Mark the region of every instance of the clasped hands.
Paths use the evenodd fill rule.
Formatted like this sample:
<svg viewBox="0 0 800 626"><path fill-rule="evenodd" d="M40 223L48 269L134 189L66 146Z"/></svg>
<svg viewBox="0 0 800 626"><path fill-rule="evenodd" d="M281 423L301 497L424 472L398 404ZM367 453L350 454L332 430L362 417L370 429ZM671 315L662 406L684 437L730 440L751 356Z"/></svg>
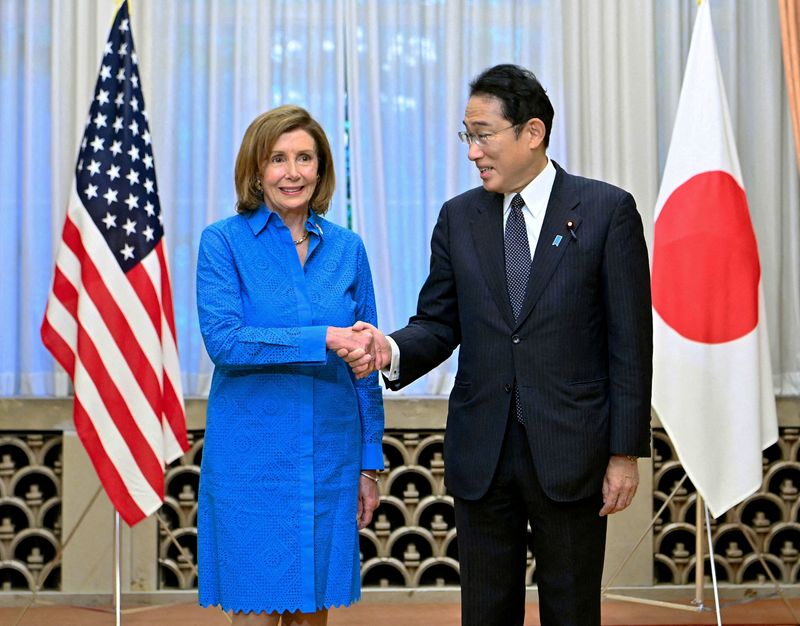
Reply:
<svg viewBox="0 0 800 626"><path fill-rule="evenodd" d="M326 338L326 347L332 350L349 365L358 379L363 378L375 371L380 370L389 365L391 361L391 349L385 336L375 327L368 323L359 321L351 327L328 327Z"/></svg>

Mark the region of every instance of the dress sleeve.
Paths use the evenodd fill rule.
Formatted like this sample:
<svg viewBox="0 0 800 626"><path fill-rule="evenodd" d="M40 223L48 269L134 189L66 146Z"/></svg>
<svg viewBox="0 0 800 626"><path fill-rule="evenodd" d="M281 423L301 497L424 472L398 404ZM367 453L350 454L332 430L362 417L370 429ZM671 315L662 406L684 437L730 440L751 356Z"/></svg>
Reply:
<svg viewBox="0 0 800 626"><path fill-rule="evenodd" d="M382 392L377 371L360 380L353 378L358 400L362 437L362 469L384 469L382 446L384 427L384 412ZM367 322L377 327L377 318L374 291L370 268L363 243L358 240L355 294L356 306L356 319Z"/></svg>
<svg viewBox="0 0 800 626"><path fill-rule="evenodd" d="M239 275L229 242L217 228L207 228L202 235L199 249L197 269L197 298L200 327L206 349L216 367L231 369L251 369L255 367L279 364L324 364L326 360L326 340L327 326L287 327L275 328L246 326L243 314Z"/></svg>

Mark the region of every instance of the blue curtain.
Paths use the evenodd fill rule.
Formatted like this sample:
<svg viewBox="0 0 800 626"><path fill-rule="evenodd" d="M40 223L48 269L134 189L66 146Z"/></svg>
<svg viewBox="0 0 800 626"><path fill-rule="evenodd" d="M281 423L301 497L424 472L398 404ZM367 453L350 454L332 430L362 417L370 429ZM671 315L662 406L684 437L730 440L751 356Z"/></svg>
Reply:
<svg viewBox="0 0 800 626"><path fill-rule="evenodd" d="M415 308L418 290L427 273L430 235L442 201L480 183L458 140L469 81L485 67L506 61L533 68L547 89L557 112L549 154L572 171L614 180L614 169L622 161L637 179L642 171L657 179L668 143L697 3L650 1L634 5L575 0L178 0L134 0L132 18L152 136L172 279L185 394L204 395L212 369L200 338L195 305L194 268L200 232L209 223L234 212L233 164L244 129L256 115L283 102L304 105L323 125L333 146L338 183L329 219L351 226L365 239L375 280L380 326L388 332L402 325ZM93 87L103 44L105 40L114 3L76 0L67 3L0 0L0 389L0 396L43 396L67 394L68 384L39 340L39 328L52 278L54 249L59 237L77 151L77 138L90 101L80 94L88 71ZM776 388L784 394L800 394L800 219L798 185L782 77L776 5L715 0L712 11L764 273ZM653 106L641 116L651 127L632 129L603 95L650 93ZM644 33L653 47L649 72L630 73L633 63L612 44ZM453 372L452 362L410 388L411 393L447 393ZM632 158L619 139L653 134L653 153L644 159ZM614 35L587 17L596 13L612 21ZM602 77L585 73L600 54ZM657 192L649 182L637 197ZM645 200L639 207L645 218L652 209ZM596 141L598 127L612 140ZM75 138L64 120L74 118Z"/></svg>
<svg viewBox="0 0 800 626"><path fill-rule="evenodd" d="M51 28L50 3L0 0L0 395L48 395L53 393L52 359L42 346L38 333L52 277L51 193L50 161L51 139Z"/></svg>

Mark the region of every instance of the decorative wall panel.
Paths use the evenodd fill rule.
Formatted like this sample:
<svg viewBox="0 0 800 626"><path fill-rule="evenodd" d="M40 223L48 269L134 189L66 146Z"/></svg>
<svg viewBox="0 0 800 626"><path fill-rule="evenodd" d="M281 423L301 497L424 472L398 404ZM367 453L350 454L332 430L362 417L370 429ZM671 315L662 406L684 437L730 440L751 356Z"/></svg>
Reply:
<svg viewBox="0 0 800 626"><path fill-rule="evenodd" d="M0 591L35 590L60 590L60 567L54 563L61 542L61 518L62 434L27 433L23 434L1 433L0 438Z"/></svg>
<svg viewBox="0 0 800 626"><path fill-rule="evenodd" d="M381 504L370 526L359 533L363 587L428 587L458 585L459 581L458 551L452 498L444 487L443 435L441 431L387 431L384 440L385 469L380 486ZM764 567L744 534L748 532L778 580L789 583L800 583L800 428L783 428L780 441L764 453L764 482L759 492L711 524L718 580L737 583L769 583ZM695 490L688 479L673 497L654 525L655 584L692 584L695 574ZM166 501L161 513L193 560L196 554L196 502L203 433L192 433L192 449L167 472ZM664 503L685 473L664 430L654 431L654 514ZM165 532L160 530L160 589L190 589L197 586L191 564L186 562ZM527 583L534 583L535 564L529 551ZM706 550L706 574L710 576L710 559Z"/></svg>
<svg viewBox="0 0 800 626"><path fill-rule="evenodd" d="M180 459L171 464L165 475L165 502L158 513L174 537L159 523L158 529L159 535L159 552L158 556L159 570L158 589L197 589L197 582L195 573L197 549L197 502L200 466L202 457L203 432L188 432L190 448ZM176 541L183 549L177 548Z"/></svg>
<svg viewBox="0 0 800 626"><path fill-rule="evenodd" d="M711 519L712 541L717 577L721 582L754 584L771 582L759 556L758 552L777 580L786 583L797 583L800 566L800 501L797 496L800 485L800 428L783 428L778 442L766 450L763 457L764 473L761 489L718 519ZM696 491L688 479L671 499L654 525L655 584L685 584L694 582L696 557ZM685 473L675 450L665 432L661 429L654 431L653 483L653 498L654 514L660 509ZM704 570L706 577L711 575L710 551L704 546ZM703 527L703 537L707 536Z"/></svg>
<svg viewBox="0 0 800 626"><path fill-rule="evenodd" d="M404 429L388 428L384 440L385 471L380 486L381 504L371 525L359 534L364 588L419 588L458 585L458 550L452 501L444 485L443 442L444 405L440 402L420 399L388 402L393 424L403 424ZM32 590L61 591L65 586L75 590L86 574L72 557L63 569L56 559L62 547L62 498L83 493L87 477L73 471L63 475L63 449L73 455L72 446L66 447L62 431L71 411L71 401L4 400L0 406L0 594ZM780 441L763 453L763 482L758 492L720 518L711 521L715 563L720 581L747 586L770 582L765 567L783 584L797 586L800 577L800 400L778 400L781 417ZM137 590L190 590L196 588L197 498L203 444L205 401L189 401L191 450L168 468L165 479L166 499L158 514L175 537L175 541L153 518L142 523L128 537L142 572L135 582ZM685 473L664 430L654 430L654 441L652 513L664 506L653 528L653 585L692 584L695 574L695 491L688 479L668 502L669 494ZM535 564L529 552L527 583L535 582ZM644 563L637 584L648 584L650 569ZM96 532L88 521L79 536ZM705 576L709 576L711 562L705 549ZM636 523L645 523L639 509ZM70 585L62 585L62 578L69 576ZM159 563L154 577L153 557ZM16 430L23 423L30 429Z"/></svg>
<svg viewBox="0 0 800 626"><path fill-rule="evenodd" d="M381 503L370 526L360 532L360 544L363 587L416 587L457 585L459 581L458 555L452 497L447 494L444 484L444 471L442 455L443 437L442 432L387 432L384 438L384 452L385 470L380 487Z"/></svg>

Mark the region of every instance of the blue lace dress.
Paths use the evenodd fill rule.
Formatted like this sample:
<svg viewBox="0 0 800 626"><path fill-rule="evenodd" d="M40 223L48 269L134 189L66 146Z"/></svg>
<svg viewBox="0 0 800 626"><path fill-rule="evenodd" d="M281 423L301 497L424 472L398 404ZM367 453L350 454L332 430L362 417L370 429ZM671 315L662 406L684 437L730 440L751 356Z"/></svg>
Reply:
<svg viewBox="0 0 800 626"><path fill-rule="evenodd" d="M352 603L360 597L359 547L356 520L359 469L382 468L383 404L377 374L355 381L348 366L325 346L326 327L351 325L356 320L376 321L373 287L364 245L357 235L312 213L307 222L310 243L306 263L301 266L290 232L277 214L263 206L250 216L237 215L206 227L201 237L197 273L197 295L201 332L215 368L208 400L207 421L201 467L198 512L199 603L242 612L311 611Z"/></svg>

